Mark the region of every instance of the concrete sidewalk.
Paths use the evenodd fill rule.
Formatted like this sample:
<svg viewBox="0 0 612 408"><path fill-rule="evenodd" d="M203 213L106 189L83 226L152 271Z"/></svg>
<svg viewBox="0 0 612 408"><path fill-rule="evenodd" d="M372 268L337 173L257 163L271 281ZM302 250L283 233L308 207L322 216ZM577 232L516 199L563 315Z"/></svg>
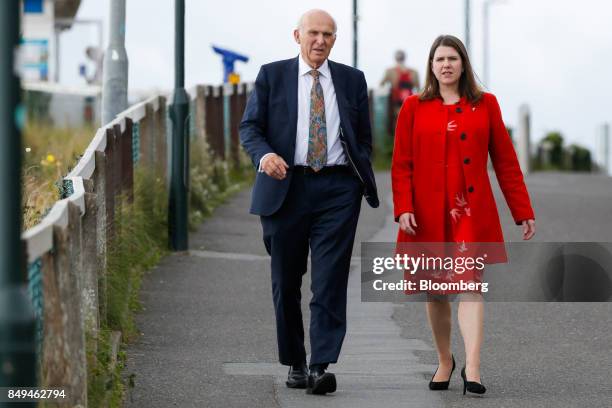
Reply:
<svg viewBox="0 0 612 408"><path fill-rule="evenodd" d="M461 395L461 380L456 370L449 392L429 392L426 385L437 366L423 304L360 303L359 249L361 241L394 241L397 228L390 213L390 182L388 172L377 177L382 207L375 210L363 203L349 282L348 330L339 364L329 367L338 377L338 392L325 396L308 396L302 391L285 388L286 368L278 364L268 256L262 242L259 218L248 214L250 191L242 191L225 204L190 237L190 252L168 256L144 279L141 298L146 309L136 319L143 336L129 348L125 376L135 373L135 387L127 396L126 407L420 407L472 406L487 407L609 406L612 395L609 378L612 314L610 303L586 304L558 303L494 303L486 305L482 377L489 390L484 398L466 398ZM539 221L539 240L580 240L571 234L560 238L556 218L547 219L546 214L564 214L563 205L584 205L584 195L590 192L597 197L589 214L573 218L575 233L591 217L598 222L594 240L610 240L610 229L600 225L612 226L609 205L603 204L612 194L602 193L602 187L612 186L609 179L596 179L597 185L587 187L582 179L568 187L562 176L527 177ZM520 240L520 229L514 226L495 182L493 181L507 240ZM460 370L464 360L455 317L453 347ZM309 275L303 283L303 307L305 323L309 320Z"/></svg>
<svg viewBox="0 0 612 408"><path fill-rule="evenodd" d="M380 209L372 210L364 201L359 224L349 285L348 331L339 363L329 369L338 375L338 391L325 397L308 396L302 391L285 388L286 368L278 364L268 256L261 240L261 226L257 217L248 214L250 191L243 191L222 207L191 236L189 253L170 255L144 279L141 298L146 309L137 317L137 324L143 335L128 351L127 375L135 373L135 387L127 397L127 406L140 407L278 407L332 406L337 407L369 407L381 404L386 407L435 406L436 396L426 391L422 377L436 368L432 365L422 365L414 351L431 349L424 341L401 338L401 328L392 320L393 304L360 303L359 258L360 242L370 240L393 240L396 232L389 208L389 174L382 174L378 180L382 204ZM309 319L309 275L303 284L305 324Z"/></svg>

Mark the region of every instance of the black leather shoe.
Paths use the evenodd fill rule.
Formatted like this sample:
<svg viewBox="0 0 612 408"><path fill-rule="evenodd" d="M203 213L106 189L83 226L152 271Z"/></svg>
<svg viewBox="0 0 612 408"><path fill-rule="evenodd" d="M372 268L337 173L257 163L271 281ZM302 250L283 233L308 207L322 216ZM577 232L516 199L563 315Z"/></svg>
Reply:
<svg viewBox="0 0 612 408"><path fill-rule="evenodd" d="M306 364L291 366L289 370L288 377L285 385L289 388L294 388L303 389L307 387L308 379L308 370Z"/></svg>
<svg viewBox="0 0 612 408"><path fill-rule="evenodd" d="M327 393L331 393L336 391L336 379L334 374L325 372L325 369L318 367L313 367L310 371L308 378L308 382L306 390L306 394L310 394L323 395Z"/></svg>

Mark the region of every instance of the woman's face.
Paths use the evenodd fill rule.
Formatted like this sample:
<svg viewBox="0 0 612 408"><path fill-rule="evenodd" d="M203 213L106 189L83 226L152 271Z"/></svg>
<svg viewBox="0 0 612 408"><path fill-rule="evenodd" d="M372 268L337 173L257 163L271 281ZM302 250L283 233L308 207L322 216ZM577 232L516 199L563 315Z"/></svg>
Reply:
<svg viewBox="0 0 612 408"><path fill-rule="evenodd" d="M432 65L432 70L436 78L441 86L453 86L458 85L463 69L462 61L458 52L453 48L449 46L440 46L435 50Z"/></svg>

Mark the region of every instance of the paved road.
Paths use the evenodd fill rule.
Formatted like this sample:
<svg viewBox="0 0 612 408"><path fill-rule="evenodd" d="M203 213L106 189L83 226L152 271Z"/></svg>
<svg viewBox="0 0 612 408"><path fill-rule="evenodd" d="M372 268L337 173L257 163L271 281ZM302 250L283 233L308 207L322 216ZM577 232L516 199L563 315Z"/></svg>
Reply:
<svg viewBox="0 0 612 408"><path fill-rule="evenodd" d="M359 245L354 250L355 259L349 284L349 328L339 364L330 367L338 375L338 392L327 396L306 396L302 390L289 390L283 385L286 369L276 363L276 345L268 259L261 241L261 228L258 218L247 214L250 191L243 191L222 207L190 237L190 252L166 257L145 279L141 295L145 309L136 319L143 336L128 349L127 375L134 373L136 386L128 396L126 406L131 407L469 407L609 407L612 400L612 382L609 377L612 364L612 307L610 303L490 303L486 305L482 377L489 390L484 398L466 398L461 395L460 379L456 371L449 391L433 393L427 390L427 382L435 369L435 359L423 304L364 303L360 302ZM612 178L574 174L547 173L530 175L527 180L537 216L539 241L612 241ZM363 204L356 241L393 241L396 229L390 214L389 176L383 173L377 176L383 207L375 211ZM520 241L520 228L514 226L500 192L495 191L508 241ZM453 349L460 365L464 360L460 336L454 332ZM307 301L303 303L304 315L308 319Z"/></svg>

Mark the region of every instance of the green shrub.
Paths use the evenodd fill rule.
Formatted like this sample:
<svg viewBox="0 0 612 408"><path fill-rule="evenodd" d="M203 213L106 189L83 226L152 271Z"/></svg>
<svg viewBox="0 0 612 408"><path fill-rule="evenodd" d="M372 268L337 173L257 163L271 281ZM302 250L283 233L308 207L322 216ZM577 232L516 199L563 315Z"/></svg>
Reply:
<svg viewBox="0 0 612 408"><path fill-rule="evenodd" d="M204 138L199 138L194 142L190 144L190 179L189 202L190 207L189 216L189 228L193 231L208 216L212 214L213 209L223 202L231 194L239 190L255 176L250 161L241 150L239 157L239 163L232 168L227 162L215 158Z"/></svg>
<svg viewBox="0 0 612 408"><path fill-rule="evenodd" d="M109 242L107 253L106 288L106 315L101 317L101 329L98 337L96 351L96 339L88 339L88 406L97 407L106 404L112 407L120 406L125 387L121 379L121 373L125 360L125 352L120 349L115 367L111 367L111 351L110 334L114 331L120 331L122 335L122 349L128 341L134 338L137 332L134 322L134 315L141 307L139 300L140 287L144 273L158 263L163 256L168 253L167 224L167 195L165 183L150 171L137 167L134 174L134 196L133 203L129 203L126 196L119 196L116 201L114 237Z"/></svg>

